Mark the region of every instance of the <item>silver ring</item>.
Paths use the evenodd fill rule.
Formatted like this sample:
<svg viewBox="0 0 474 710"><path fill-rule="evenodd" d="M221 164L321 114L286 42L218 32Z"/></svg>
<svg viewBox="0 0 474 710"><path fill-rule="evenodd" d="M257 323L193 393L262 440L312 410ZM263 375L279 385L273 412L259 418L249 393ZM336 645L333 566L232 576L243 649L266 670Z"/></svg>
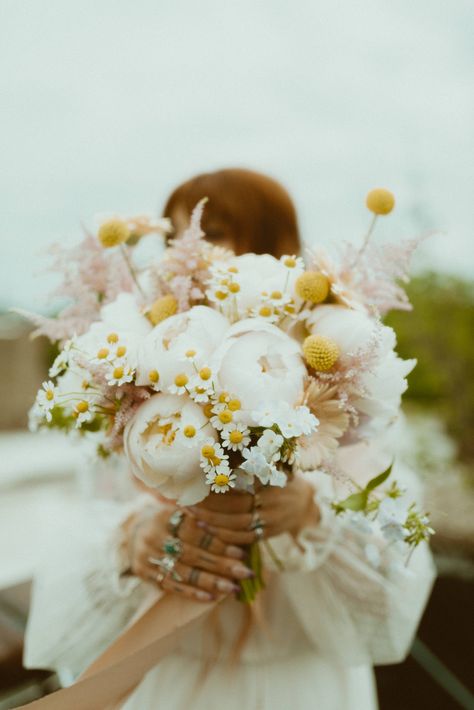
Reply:
<svg viewBox="0 0 474 710"><path fill-rule="evenodd" d="M173 513L170 517L167 524L168 530L174 538L178 536L179 529L185 517L184 511L177 509Z"/></svg>
<svg viewBox="0 0 474 710"><path fill-rule="evenodd" d="M158 566L164 573L164 577L170 575L176 581L182 581L182 577L175 571L176 558L169 556L171 555L166 555L161 558L148 557L148 561L152 564Z"/></svg>
<svg viewBox="0 0 474 710"><path fill-rule="evenodd" d="M252 515L252 519L251 523L249 527L250 530L255 530L259 528L262 529L265 527L265 523L260 517L258 510L254 510Z"/></svg>
<svg viewBox="0 0 474 710"><path fill-rule="evenodd" d="M254 531L257 541L260 541L264 536L264 528L261 526L256 526L254 529Z"/></svg>

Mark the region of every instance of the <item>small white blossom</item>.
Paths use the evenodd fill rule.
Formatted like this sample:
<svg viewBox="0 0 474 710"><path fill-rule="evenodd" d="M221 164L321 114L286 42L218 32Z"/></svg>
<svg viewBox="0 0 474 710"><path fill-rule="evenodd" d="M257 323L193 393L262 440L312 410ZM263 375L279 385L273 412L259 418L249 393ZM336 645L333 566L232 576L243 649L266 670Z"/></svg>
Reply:
<svg viewBox="0 0 474 710"><path fill-rule="evenodd" d="M273 463L279 460L280 456L280 450L284 442L283 437L270 429L266 429L258 440L257 443L258 448L261 450L267 461Z"/></svg>
<svg viewBox="0 0 474 710"><path fill-rule="evenodd" d="M42 389L39 390L36 400L36 404L49 423L52 419L51 411L57 402L57 389L52 381L46 381L42 383Z"/></svg>
<svg viewBox="0 0 474 710"><path fill-rule="evenodd" d="M211 491L218 493L223 493L227 492L230 488L234 488L236 484L236 474L230 471L230 468L228 472L220 472L214 471L207 474L206 478L206 482L211 485Z"/></svg>
<svg viewBox="0 0 474 710"><path fill-rule="evenodd" d="M246 447L247 447L250 442L250 432L246 425L240 422L233 422L231 426L222 430L222 446L233 451L241 450Z"/></svg>
<svg viewBox="0 0 474 710"><path fill-rule="evenodd" d="M119 386L132 381L134 376L134 370L128 365L125 362L124 364L116 365L110 369L106 374L106 380L110 386L114 385Z"/></svg>

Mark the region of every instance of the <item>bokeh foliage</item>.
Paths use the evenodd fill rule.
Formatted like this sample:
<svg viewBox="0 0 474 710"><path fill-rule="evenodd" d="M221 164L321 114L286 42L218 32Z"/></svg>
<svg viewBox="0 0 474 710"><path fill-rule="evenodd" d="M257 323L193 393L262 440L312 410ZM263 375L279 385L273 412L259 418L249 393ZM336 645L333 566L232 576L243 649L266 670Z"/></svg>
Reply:
<svg viewBox="0 0 474 710"><path fill-rule="evenodd" d="M443 418L449 434L454 437L459 447L460 459L472 465L474 460L474 283L456 277L430 272L414 278L408 286L407 291L414 310L410 312L392 312L385 321L396 330L398 339L398 352L403 357L417 357L418 365L409 377L409 389L405 397L406 401L416 403L430 409Z"/></svg>

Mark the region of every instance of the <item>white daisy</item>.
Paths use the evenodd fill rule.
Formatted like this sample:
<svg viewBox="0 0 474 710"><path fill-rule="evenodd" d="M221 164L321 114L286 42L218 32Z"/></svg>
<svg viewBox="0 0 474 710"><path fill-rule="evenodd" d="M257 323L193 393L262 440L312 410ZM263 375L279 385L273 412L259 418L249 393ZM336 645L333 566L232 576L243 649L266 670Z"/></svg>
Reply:
<svg viewBox="0 0 474 710"><path fill-rule="evenodd" d="M250 442L250 432L244 423L234 422L232 425L222 430L222 446L227 449L234 451L241 450L246 447L247 447Z"/></svg>
<svg viewBox="0 0 474 710"><path fill-rule="evenodd" d="M117 364L109 370L106 374L106 380L110 386L115 385L120 386L124 384L132 381L134 376L134 371L131 367L124 363L125 364Z"/></svg>
<svg viewBox="0 0 474 710"><path fill-rule="evenodd" d="M187 393L187 387L189 383L189 378L187 374L183 373L180 373L175 376L174 381L168 388L168 392L172 394L177 394L179 395Z"/></svg>
<svg viewBox="0 0 474 710"><path fill-rule="evenodd" d="M295 255L284 255L280 258L280 262L289 270L297 269L304 270L305 266L302 258Z"/></svg>
<svg viewBox="0 0 474 710"><path fill-rule="evenodd" d="M236 474L230 471L230 468L229 471L224 473L225 472L218 473L216 472L208 473L206 477L206 482L211 485L211 491L218 493L223 493L227 492L230 488L234 488L236 484Z"/></svg>
<svg viewBox="0 0 474 710"><path fill-rule="evenodd" d="M44 415L47 421L50 422L52 418L51 411L57 402L57 396L58 392L56 387L52 381L46 381L42 383L42 389L40 389L37 395L36 403L38 407Z"/></svg>
<svg viewBox="0 0 474 710"><path fill-rule="evenodd" d="M206 473L215 472L225 473L229 468L228 460L229 458L227 454L225 454L221 445L210 438L209 438L202 442L200 453L200 465Z"/></svg>
<svg viewBox="0 0 474 710"><path fill-rule="evenodd" d="M89 402L85 400L80 400L82 401L77 402L74 408L73 413L76 419L76 427L79 428L81 427L83 423L87 423L93 419L93 411Z"/></svg>
<svg viewBox="0 0 474 710"><path fill-rule="evenodd" d="M228 428L234 424L234 414L228 406L220 410L216 415L212 417L210 421L212 425L216 430L221 431Z"/></svg>

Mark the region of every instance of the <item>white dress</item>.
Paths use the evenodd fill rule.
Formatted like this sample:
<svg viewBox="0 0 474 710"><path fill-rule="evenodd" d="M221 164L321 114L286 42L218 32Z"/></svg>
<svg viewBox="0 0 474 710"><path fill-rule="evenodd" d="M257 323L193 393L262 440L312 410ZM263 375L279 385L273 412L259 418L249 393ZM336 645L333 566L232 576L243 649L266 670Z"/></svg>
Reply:
<svg viewBox="0 0 474 710"><path fill-rule="evenodd" d="M377 707L372 665L400 662L407 655L435 576L427 546L418 547L406 568L401 553L334 516L324 500L332 483L326 474L315 473L311 475L322 511L322 521L317 527L304 529L299 536L299 546L286 534L273 539L271 544L286 567L283 573L272 573L266 589L260 595L261 620L251 619L242 651L235 659L236 645L249 616L248 607L229 597L195 625L178 633L174 650L151 670L124 703L124 710L184 709L201 710L371 710ZM121 574L116 535L110 535L130 509L111 503L89 512L82 528L63 537L61 554L36 579L26 639L25 666L57 669L63 682L70 683L124 628L148 594L156 594L151 585ZM346 447L340 459L352 477L363 481L384 467L388 455L365 445ZM365 552L368 542L380 548L383 561L376 569L368 563ZM394 466L394 477L417 494L413 477L402 466Z"/></svg>

